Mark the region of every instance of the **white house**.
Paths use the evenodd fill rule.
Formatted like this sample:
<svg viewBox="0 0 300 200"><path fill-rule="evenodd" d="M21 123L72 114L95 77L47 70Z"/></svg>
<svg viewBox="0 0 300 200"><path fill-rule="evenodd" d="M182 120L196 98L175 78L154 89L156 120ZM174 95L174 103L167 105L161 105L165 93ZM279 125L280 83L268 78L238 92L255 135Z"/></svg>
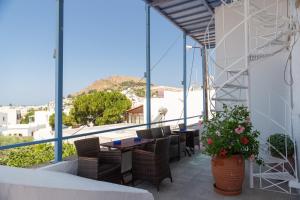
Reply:
<svg viewBox="0 0 300 200"><path fill-rule="evenodd" d="M181 118L183 118L183 93L181 89L177 91L164 91L162 96L155 98L151 98L151 121L156 122ZM198 115L202 115L203 105L203 100L202 89L192 89L188 91L187 102L187 117L197 116ZM198 122L200 118L193 118L188 120L189 124ZM168 122L169 125L174 126L179 125L177 124L182 122L175 121L173 122ZM146 119L146 106L144 106L144 119ZM146 100L144 100L144 105L146 105Z"/></svg>

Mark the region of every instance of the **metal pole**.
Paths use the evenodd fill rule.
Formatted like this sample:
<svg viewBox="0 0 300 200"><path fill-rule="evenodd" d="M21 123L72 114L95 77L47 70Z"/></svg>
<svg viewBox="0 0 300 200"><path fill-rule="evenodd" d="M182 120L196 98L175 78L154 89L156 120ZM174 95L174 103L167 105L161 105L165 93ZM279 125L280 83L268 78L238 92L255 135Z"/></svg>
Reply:
<svg viewBox="0 0 300 200"><path fill-rule="evenodd" d="M201 51L202 57L202 73L203 89L203 117L206 118L208 117L208 90L207 73L207 68L206 55L206 51L205 47L202 47Z"/></svg>
<svg viewBox="0 0 300 200"><path fill-rule="evenodd" d="M183 110L184 126L186 129L187 123L187 72L186 55L186 34L184 31L183 36L183 84L182 82L183 86Z"/></svg>
<svg viewBox="0 0 300 200"><path fill-rule="evenodd" d="M62 117L63 95L63 26L64 0L57 0L57 40L56 57L56 61L55 82L55 135L56 139L55 146L55 162L63 161L62 160Z"/></svg>
<svg viewBox="0 0 300 200"><path fill-rule="evenodd" d="M146 116L147 128L151 128L151 63L150 40L150 7L147 3L146 6L146 71L145 75L146 79Z"/></svg>

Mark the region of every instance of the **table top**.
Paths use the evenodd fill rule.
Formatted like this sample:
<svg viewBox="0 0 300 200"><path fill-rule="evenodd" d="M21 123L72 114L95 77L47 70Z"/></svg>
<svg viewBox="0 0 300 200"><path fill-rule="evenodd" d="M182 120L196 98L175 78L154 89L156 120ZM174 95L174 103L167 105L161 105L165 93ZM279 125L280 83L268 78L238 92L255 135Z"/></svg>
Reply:
<svg viewBox="0 0 300 200"><path fill-rule="evenodd" d="M192 132L199 131L199 129L194 129L188 128L184 130L180 130L178 129L172 130L173 132L178 133L183 133Z"/></svg>
<svg viewBox="0 0 300 200"><path fill-rule="evenodd" d="M109 142L101 144L101 146L112 148L116 148L121 150L124 149L130 149L135 147L138 146L145 144L151 143L155 140L153 139L142 139L139 141L134 141L134 138L127 138L129 139L124 139L120 140L121 142L121 144L114 144L114 142Z"/></svg>

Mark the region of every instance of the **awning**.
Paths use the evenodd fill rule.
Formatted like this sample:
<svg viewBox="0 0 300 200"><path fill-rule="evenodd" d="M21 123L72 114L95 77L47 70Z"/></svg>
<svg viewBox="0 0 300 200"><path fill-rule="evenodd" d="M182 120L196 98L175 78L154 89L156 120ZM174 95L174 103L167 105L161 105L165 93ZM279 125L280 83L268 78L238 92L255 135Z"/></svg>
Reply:
<svg viewBox="0 0 300 200"><path fill-rule="evenodd" d="M144 0L151 6L183 31L202 45L211 48L215 48L215 29L214 12L214 8L221 5L221 0Z"/></svg>

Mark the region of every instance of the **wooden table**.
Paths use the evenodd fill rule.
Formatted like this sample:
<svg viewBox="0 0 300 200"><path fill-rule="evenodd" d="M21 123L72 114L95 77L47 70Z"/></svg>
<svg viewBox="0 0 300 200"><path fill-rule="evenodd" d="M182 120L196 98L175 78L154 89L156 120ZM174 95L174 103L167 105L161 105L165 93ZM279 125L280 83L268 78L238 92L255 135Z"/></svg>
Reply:
<svg viewBox="0 0 300 200"><path fill-rule="evenodd" d="M195 148L192 144L194 144L194 141L191 140L194 140L194 136L195 132L200 131L197 129L186 128L188 129L181 130L177 129L173 130L172 129L173 133L182 134L186 134L186 151L189 156L191 156L191 152L195 153L194 147Z"/></svg>
<svg viewBox="0 0 300 200"><path fill-rule="evenodd" d="M122 159L121 163L122 167L122 171L123 179L124 184L128 184L132 182L132 150L141 146L143 146L154 142L154 139L140 139L139 141L135 141L134 138L127 138L129 139L124 139L120 140L121 142L121 144L116 144L113 142L109 142L101 144L101 146L107 147L109 149L113 148L117 149L121 151ZM127 177L130 176L128 181L125 181L126 177Z"/></svg>
<svg viewBox="0 0 300 200"><path fill-rule="evenodd" d="M123 152L124 151L132 150L133 149L139 146L141 146L154 142L154 139L142 139L139 141L134 141L134 138L128 138L126 139L120 140L121 142L121 144L114 144L114 142L109 142L101 144L101 146L107 147L110 148L114 148L118 149Z"/></svg>

